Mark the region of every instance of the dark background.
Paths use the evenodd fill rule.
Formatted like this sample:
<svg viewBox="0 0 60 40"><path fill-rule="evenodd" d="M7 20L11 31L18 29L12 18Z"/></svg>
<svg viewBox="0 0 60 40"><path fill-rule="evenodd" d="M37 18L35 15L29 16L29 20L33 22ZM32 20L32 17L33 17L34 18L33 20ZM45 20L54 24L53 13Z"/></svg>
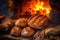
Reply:
<svg viewBox="0 0 60 40"><path fill-rule="evenodd" d="M7 0L0 0L0 15L4 15L7 14L8 9L7 6Z"/></svg>
<svg viewBox="0 0 60 40"><path fill-rule="evenodd" d="M7 1L9 0L0 0L0 15L1 15L5 16L9 14L8 12L8 8ZM32 1L30 0L14 0L14 7L18 7L16 6L20 5L20 12L22 9L21 8L23 3L25 2ZM14 9L15 11L19 9Z"/></svg>
<svg viewBox="0 0 60 40"><path fill-rule="evenodd" d="M9 0L0 0L0 15L3 15L4 16L8 14L7 11L8 11L8 7L7 2ZM17 6L18 4L21 5L23 4L21 3L25 1L23 0L14 0L14 5Z"/></svg>

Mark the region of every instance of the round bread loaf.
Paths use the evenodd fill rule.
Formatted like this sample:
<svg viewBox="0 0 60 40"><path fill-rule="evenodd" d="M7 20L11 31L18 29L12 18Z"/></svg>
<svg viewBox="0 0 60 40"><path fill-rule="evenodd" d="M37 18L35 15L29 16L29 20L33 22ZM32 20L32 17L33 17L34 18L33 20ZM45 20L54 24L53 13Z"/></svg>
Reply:
<svg viewBox="0 0 60 40"><path fill-rule="evenodd" d="M27 27L23 29L21 33L21 36L25 37L29 37L33 35L34 35L35 31L35 30L29 27Z"/></svg>
<svg viewBox="0 0 60 40"><path fill-rule="evenodd" d="M25 18L19 18L15 23L15 25L21 27L25 27L27 24L27 19Z"/></svg>
<svg viewBox="0 0 60 40"><path fill-rule="evenodd" d="M28 19L28 25L33 28L36 29L45 29L47 26L48 28L49 20L46 16L42 15L34 15L32 16Z"/></svg>
<svg viewBox="0 0 60 40"><path fill-rule="evenodd" d="M21 35L21 28L14 26L16 27L13 27L10 33L11 35L17 37Z"/></svg>

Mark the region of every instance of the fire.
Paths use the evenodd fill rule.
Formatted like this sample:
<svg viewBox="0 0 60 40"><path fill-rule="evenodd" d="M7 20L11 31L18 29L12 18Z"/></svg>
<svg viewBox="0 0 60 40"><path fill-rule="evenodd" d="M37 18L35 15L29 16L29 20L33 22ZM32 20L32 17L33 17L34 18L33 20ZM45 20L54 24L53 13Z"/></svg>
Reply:
<svg viewBox="0 0 60 40"><path fill-rule="evenodd" d="M43 1L39 0L31 0L31 1L23 3L22 8L22 13L26 13L24 12L29 11L31 12L31 15L37 14L35 13L38 11L42 14L48 16L51 10L51 8L49 4L49 0L41 0Z"/></svg>
<svg viewBox="0 0 60 40"><path fill-rule="evenodd" d="M35 11L40 11L41 13L42 14L48 16L51 10L51 8L47 5L49 7L45 7L44 4L43 0L42 2L41 2L38 0L38 2L35 6L34 11L37 12Z"/></svg>
<svg viewBox="0 0 60 40"><path fill-rule="evenodd" d="M44 3L42 2L40 3L39 1L35 6L34 10L37 10L35 11L42 9L43 11L44 8L43 7Z"/></svg>

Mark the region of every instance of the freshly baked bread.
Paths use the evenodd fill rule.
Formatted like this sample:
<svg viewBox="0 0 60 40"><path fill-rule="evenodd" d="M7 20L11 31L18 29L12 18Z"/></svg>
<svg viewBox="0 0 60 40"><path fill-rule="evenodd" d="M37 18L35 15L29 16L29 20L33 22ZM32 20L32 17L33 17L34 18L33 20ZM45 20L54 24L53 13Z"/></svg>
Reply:
<svg viewBox="0 0 60 40"><path fill-rule="evenodd" d="M28 25L33 28L36 29L43 29L47 27L49 23L49 20L46 16L42 15L35 15L31 16L28 20Z"/></svg>
<svg viewBox="0 0 60 40"><path fill-rule="evenodd" d="M20 27L16 27L16 26L12 28L10 34L13 36L17 37L21 35L21 28Z"/></svg>
<svg viewBox="0 0 60 40"><path fill-rule="evenodd" d="M16 21L15 25L21 27L25 27L27 24L27 19L25 18L20 18Z"/></svg>
<svg viewBox="0 0 60 40"><path fill-rule="evenodd" d="M34 35L35 31L35 30L29 27L27 27L23 29L21 33L21 36L25 37L29 37L33 35Z"/></svg>

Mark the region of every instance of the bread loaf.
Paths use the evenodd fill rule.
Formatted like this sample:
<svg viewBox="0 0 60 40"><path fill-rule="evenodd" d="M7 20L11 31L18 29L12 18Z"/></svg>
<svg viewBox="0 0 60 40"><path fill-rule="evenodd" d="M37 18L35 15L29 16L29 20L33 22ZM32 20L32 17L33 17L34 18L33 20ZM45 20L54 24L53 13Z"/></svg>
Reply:
<svg viewBox="0 0 60 40"><path fill-rule="evenodd" d="M27 19L25 18L21 18L17 20L15 24L17 26L21 27L25 27L27 24Z"/></svg>
<svg viewBox="0 0 60 40"><path fill-rule="evenodd" d="M35 30L29 27L27 27L23 29L21 33L21 36L25 37L29 37L33 35L34 35L35 31Z"/></svg>
<svg viewBox="0 0 60 40"><path fill-rule="evenodd" d="M11 35L16 37L20 36L21 32L21 28L14 26L16 27L13 27L10 33Z"/></svg>
<svg viewBox="0 0 60 40"><path fill-rule="evenodd" d="M31 16L28 20L28 25L33 28L36 29L43 29L47 27L49 22L49 20L46 16L40 15L35 15Z"/></svg>

